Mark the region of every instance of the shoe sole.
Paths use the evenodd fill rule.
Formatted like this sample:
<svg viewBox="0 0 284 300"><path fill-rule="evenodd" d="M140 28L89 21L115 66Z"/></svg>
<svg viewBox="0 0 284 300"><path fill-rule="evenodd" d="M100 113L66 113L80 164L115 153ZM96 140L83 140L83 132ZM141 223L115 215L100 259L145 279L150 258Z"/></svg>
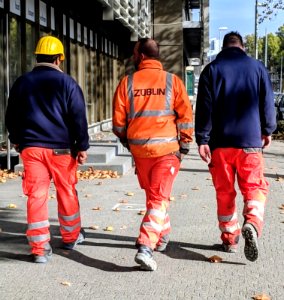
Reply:
<svg viewBox="0 0 284 300"><path fill-rule="evenodd" d="M135 257L135 262L141 266L139 267L143 270L151 271L155 271L157 268L157 264L153 258L150 258L146 256L146 255L142 253L137 253Z"/></svg>
<svg viewBox="0 0 284 300"><path fill-rule="evenodd" d="M258 256L258 246L256 234L253 228L246 226L242 231L242 235L245 240L245 244L244 251L245 256L248 260L253 262L253 261L257 260Z"/></svg>

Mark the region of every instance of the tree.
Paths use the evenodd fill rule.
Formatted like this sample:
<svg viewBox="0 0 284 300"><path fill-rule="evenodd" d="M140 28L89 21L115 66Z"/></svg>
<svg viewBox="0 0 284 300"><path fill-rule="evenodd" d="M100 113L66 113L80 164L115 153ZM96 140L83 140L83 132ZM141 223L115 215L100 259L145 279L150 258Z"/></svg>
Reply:
<svg viewBox="0 0 284 300"><path fill-rule="evenodd" d="M282 0L265 0L261 2L262 11L261 12L259 15L258 22L259 24L263 22L265 19L272 20L272 18L276 16L279 10L284 10L284 1Z"/></svg>

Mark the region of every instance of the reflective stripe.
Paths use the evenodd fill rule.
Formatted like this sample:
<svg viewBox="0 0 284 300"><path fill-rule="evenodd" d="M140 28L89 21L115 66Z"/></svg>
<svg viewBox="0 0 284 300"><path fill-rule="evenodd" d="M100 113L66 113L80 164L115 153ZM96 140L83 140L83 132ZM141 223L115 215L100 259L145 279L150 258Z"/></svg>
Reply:
<svg viewBox="0 0 284 300"><path fill-rule="evenodd" d="M178 129L188 129L193 128L193 123L178 123L177 126Z"/></svg>
<svg viewBox="0 0 284 300"><path fill-rule="evenodd" d="M243 151L246 153L262 153L263 151L263 149L261 148L243 148Z"/></svg>
<svg viewBox="0 0 284 300"><path fill-rule="evenodd" d="M246 214L249 214L254 216L258 218L259 220L263 221L263 213L260 212L257 208L253 208L253 209L247 211Z"/></svg>
<svg viewBox="0 0 284 300"><path fill-rule="evenodd" d="M43 234L41 235L31 236L27 236L27 238L29 242L37 242L44 241L50 239L50 234Z"/></svg>
<svg viewBox="0 0 284 300"><path fill-rule="evenodd" d="M28 224L28 230L36 229L45 227L49 227L50 224L48 220L44 220L46 221L36 222Z"/></svg>
<svg viewBox="0 0 284 300"><path fill-rule="evenodd" d="M71 232L80 226L81 226L81 222L77 223L76 225L72 226L60 225L61 228L68 232Z"/></svg>
<svg viewBox="0 0 284 300"><path fill-rule="evenodd" d="M166 215L166 211L163 211L165 212L155 209L152 209L148 210L146 214L149 215L153 215L163 220L164 220Z"/></svg>
<svg viewBox="0 0 284 300"><path fill-rule="evenodd" d="M219 227L222 233L223 232L233 233L237 230L240 229L240 226L238 222L237 224L235 224L231 226L223 227L225 226L219 226Z"/></svg>
<svg viewBox="0 0 284 300"><path fill-rule="evenodd" d="M166 104L165 106L166 110L170 110L171 99L172 95L172 74L171 74L167 72L166 81L166 91L165 95L166 99L164 100L166 100Z"/></svg>
<svg viewBox="0 0 284 300"><path fill-rule="evenodd" d="M175 112L172 110L144 110L146 111L141 111L137 112L133 118L143 117L160 116L166 116L175 115Z"/></svg>
<svg viewBox="0 0 284 300"><path fill-rule="evenodd" d="M128 93L128 98L130 102L130 113L128 117L131 119L134 118L135 112L134 107L134 103L133 86L133 74L130 74L128 77L128 87L127 85Z"/></svg>
<svg viewBox="0 0 284 300"><path fill-rule="evenodd" d="M218 215L218 221L223 222L227 222L235 220L237 220L237 212L236 212L233 214L225 216L223 215Z"/></svg>
<svg viewBox="0 0 284 300"><path fill-rule="evenodd" d="M143 222L141 226L150 227L154 228L156 231L161 232L163 228L162 227L162 226L156 223L151 220L150 222Z"/></svg>
<svg viewBox="0 0 284 300"><path fill-rule="evenodd" d="M164 230L165 230L171 227L170 221L169 221L165 223L164 222L163 229Z"/></svg>
<svg viewBox="0 0 284 300"><path fill-rule="evenodd" d="M74 215L68 216L64 216L60 214L58 214L59 218L63 219L65 221L72 221L78 218L79 216L80 218L80 212L75 213Z"/></svg>
<svg viewBox="0 0 284 300"><path fill-rule="evenodd" d="M146 139L128 139L128 143L130 144L137 145L154 144L163 143L175 142L177 141L177 137L174 137L170 138L156 138L150 139L152 138Z"/></svg>
<svg viewBox="0 0 284 300"><path fill-rule="evenodd" d="M113 126L113 131L115 131L120 133L126 131L126 127L125 126L123 127Z"/></svg>
<svg viewBox="0 0 284 300"><path fill-rule="evenodd" d="M139 118L137 117L158 116L162 116L175 115L174 111L170 109L171 105L172 91L172 74L167 72L166 79L165 103L165 110L149 110L137 112L135 113L134 103L133 84L133 74L128 75L128 82L127 87L128 97L130 104L130 112L128 116L128 119Z"/></svg>
<svg viewBox="0 0 284 300"><path fill-rule="evenodd" d="M265 203L261 201L255 200L248 200L250 201L246 201L245 204L247 210L250 207L256 207L259 211L260 213L264 213L264 209Z"/></svg>

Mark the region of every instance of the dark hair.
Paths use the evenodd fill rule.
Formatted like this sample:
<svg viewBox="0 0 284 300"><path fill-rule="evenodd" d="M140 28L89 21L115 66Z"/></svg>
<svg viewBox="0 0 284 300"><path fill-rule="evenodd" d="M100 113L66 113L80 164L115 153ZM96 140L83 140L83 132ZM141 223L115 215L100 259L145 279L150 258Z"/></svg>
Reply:
<svg viewBox="0 0 284 300"><path fill-rule="evenodd" d="M142 53L146 56L150 58L153 58L158 59L159 57L159 47L157 43L152 39L148 38L141 38L137 41L139 42L137 51L138 51L139 54L143 54Z"/></svg>
<svg viewBox="0 0 284 300"><path fill-rule="evenodd" d="M228 33L224 36L223 43L223 48L226 48L232 46L236 46L241 45L242 47L244 46L242 36L236 31L232 31Z"/></svg>
<svg viewBox="0 0 284 300"><path fill-rule="evenodd" d="M59 56L60 58L60 54L52 55L38 54L37 53L36 58L37 63L54 63Z"/></svg>

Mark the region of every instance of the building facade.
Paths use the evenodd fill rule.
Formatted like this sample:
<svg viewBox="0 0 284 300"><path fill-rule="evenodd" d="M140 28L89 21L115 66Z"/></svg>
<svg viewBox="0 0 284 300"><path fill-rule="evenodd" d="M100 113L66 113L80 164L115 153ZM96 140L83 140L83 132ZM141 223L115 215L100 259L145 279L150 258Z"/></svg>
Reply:
<svg viewBox="0 0 284 300"><path fill-rule="evenodd" d="M176 73L184 78L185 66L190 64L190 58L198 58L201 65L204 54L204 37L208 34L204 30L206 21L202 15L199 19L198 26L193 22L191 30L197 37L191 36L190 41L184 39L188 39L188 24L184 30L184 22L194 8L198 6L201 13L208 8L208 0L192 1L167 1L167 5L162 0L97 0L93 1L81 0L0 0L0 122L0 142L3 147L7 141L7 134L4 123L4 118L10 87L18 76L32 69L35 62L34 49L39 37L51 34L58 37L63 41L66 58L63 64L63 71L75 78L82 88L86 99L88 122L90 128L112 118L112 97L118 83L122 76L134 69L131 59L134 44L140 37L153 37L160 43L162 60L168 70ZM199 49L191 53L189 49Z"/></svg>

